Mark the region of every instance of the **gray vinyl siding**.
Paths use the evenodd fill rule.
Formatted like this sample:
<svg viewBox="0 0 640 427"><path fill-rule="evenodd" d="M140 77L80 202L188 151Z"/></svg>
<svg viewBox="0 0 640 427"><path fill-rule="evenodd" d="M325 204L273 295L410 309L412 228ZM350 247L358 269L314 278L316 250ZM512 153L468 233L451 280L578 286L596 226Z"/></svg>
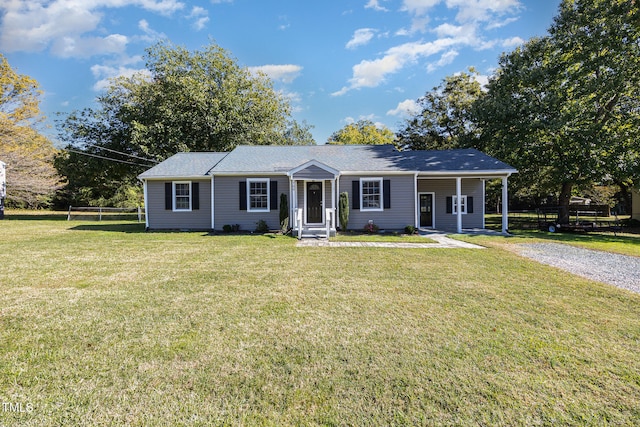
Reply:
<svg viewBox="0 0 640 427"><path fill-rule="evenodd" d="M408 225L414 225L416 208L415 206L416 200L414 184L414 175L394 175L390 176L378 175L346 175L340 177L340 192L348 192L350 210L348 228L355 230L363 229L369 220L373 220L376 225L381 229L392 230L401 230ZM364 211L353 209L352 181L359 181L362 178L381 178L384 180L390 180L390 188L391 196L390 200L391 208L380 211Z"/></svg>
<svg viewBox="0 0 640 427"><path fill-rule="evenodd" d="M278 181L278 187L277 196L278 202L278 209L272 209L268 212L252 212L248 210L240 210L239 189L239 182L247 180L247 177L232 176L214 176L214 188L215 230L222 230L224 225L240 224L240 231L252 231L256 229L256 223L260 220L264 220L270 229L279 229L279 216L280 194L285 193L289 198L289 181L287 176L280 175L274 176L265 175L263 176L251 176L250 178L254 179L267 178L271 181Z"/></svg>
<svg viewBox="0 0 640 427"><path fill-rule="evenodd" d="M457 215L446 212L446 198L456 194L456 179L418 179L418 192L431 192L435 193L435 228L439 230L456 232L457 228ZM473 197L473 214L462 214L462 228L482 228L483 222L484 207L482 198L483 194L483 181L476 178L462 179L461 183L461 194Z"/></svg>
<svg viewBox="0 0 640 427"><path fill-rule="evenodd" d="M172 181L178 181L182 182L189 181L199 183L199 209L186 212L177 212L165 209L165 182L173 182L170 180L151 180L147 181L147 200L148 204L147 209L149 225L149 229L156 230L168 229L173 230L211 230L211 183L210 179L203 180L183 179L176 179Z"/></svg>

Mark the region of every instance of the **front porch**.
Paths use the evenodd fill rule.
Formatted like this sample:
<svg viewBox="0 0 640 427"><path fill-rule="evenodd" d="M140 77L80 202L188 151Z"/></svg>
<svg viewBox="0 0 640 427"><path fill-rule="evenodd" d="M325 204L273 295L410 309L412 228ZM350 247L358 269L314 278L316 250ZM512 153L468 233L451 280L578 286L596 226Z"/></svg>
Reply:
<svg viewBox="0 0 640 427"><path fill-rule="evenodd" d="M288 172L291 198L292 202L290 208L290 218L293 218L292 227L295 234L299 239L307 237L321 237L328 238L335 235L337 227L337 201L339 172L333 168L313 160L295 168Z"/></svg>

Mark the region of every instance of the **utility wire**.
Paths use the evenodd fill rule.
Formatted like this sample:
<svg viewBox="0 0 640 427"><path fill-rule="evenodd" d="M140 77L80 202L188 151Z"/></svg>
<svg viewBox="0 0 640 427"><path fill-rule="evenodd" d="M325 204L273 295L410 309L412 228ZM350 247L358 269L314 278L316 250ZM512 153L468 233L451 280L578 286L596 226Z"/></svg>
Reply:
<svg viewBox="0 0 640 427"><path fill-rule="evenodd" d="M144 158L131 154L126 153L103 147L94 144L88 143L84 143L85 145L97 148L103 150L126 156L149 162L157 164L161 162L155 160Z"/></svg>
<svg viewBox="0 0 640 427"><path fill-rule="evenodd" d="M88 153L81 151L70 149L66 149L66 151L71 152L78 154L96 158L103 159L116 162L133 165L136 166L148 167L152 167L151 165L147 165L131 162L129 161L110 158L103 156Z"/></svg>

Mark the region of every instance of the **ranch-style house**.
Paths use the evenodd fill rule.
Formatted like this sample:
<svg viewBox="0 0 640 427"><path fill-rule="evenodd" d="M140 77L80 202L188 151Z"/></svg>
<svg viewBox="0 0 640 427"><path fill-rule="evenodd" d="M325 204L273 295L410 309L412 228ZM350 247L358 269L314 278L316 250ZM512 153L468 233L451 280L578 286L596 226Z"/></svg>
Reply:
<svg viewBox="0 0 640 427"><path fill-rule="evenodd" d="M517 171L512 167L475 149L432 151L398 151L393 145L319 145L315 146L239 146L229 153L205 152L190 152L178 153L138 176L144 183L146 226L149 230L222 230L225 225L232 225L248 231L255 229L258 221L263 220L272 229L279 228L279 206L282 192L287 196L290 224L298 235L333 233L340 226L338 210L339 194L348 193L350 211L348 229L361 229L371 223L384 230L402 230L407 226L461 233L465 229L483 229L485 225L485 180L502 179L502 232L507 232L508 177Z"/></svg>

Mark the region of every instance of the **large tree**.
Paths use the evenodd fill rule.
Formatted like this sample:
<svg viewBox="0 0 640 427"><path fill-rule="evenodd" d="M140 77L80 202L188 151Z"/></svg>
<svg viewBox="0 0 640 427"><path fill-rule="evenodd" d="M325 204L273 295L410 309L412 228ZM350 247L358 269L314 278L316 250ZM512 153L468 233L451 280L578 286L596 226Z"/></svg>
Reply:
<svg viewBox="0 0 640 427"><path fill-rule="evenodd" d="M119 163L69 152L59 158L57 164L61 171L69 177L68 197L78 197L91 200L100 197L107 199L125 186L134 184L136 175L151 163L141 160L160 161L180 151L228 151L240 144L282 144L308 137L305 126L298 125L292 130L289 105L285 98L273 88L271 81L265 75L254 75L245 67L241 67L229 53L214 43L201 50L193 51L161 41L146 50L146 73L114 80L105 93L98 97L98 106L70 114L62 124L60 138L69 143L71 149L95 156L112 157L123 161Z"/></svg>
<svg viewBox="0 0 640 427"><path fill-rule="evenodd" d="M359 120L359 121L347 124L341 129L333 133L328 139L327 144L344 145L370 145L393 144L395 139L393 132L387 128L378 126L370 120Z"/></svg>
<svg viewBox="0 0 640 427"><path fill-rule="evenodd" d="M404 128L397 133L398 144L403 147L415 150L465 148L474 145L477 130L471 114L473 104L482 94L482 88L477 78L479 73L471 67L468 73L464 72L448 76L437 86L416 101L422 110L417 115L406 120Z"/></svg>
<svg viewBox="0 0 640 427"><path fill-rule="evenodd" d="M566 219L571 192L577 186L613 179L620 181L638 176L640 168L640 13L634 0L564 0L547 36L533 39L514 51L501 57L499 69L488 85L488 93L477 104L475 110L486 148L493 154L515 166L520 172L514 181L521 186L535 185L537 192L559 192L562 219Z"/></svg>
<svg viewBox="0 0 640 427"><path fill-rule="evenodd" d="M59 185L60 178L53 166L53 157L56 151L51 142L36 129L44 118L39 108L40 92L37 81L28 76L19 74L12 68L4 56L0 54L0 159L6 163L7 181L7 204L22 207L38 207L47 204L50 197Z"/></svg>

